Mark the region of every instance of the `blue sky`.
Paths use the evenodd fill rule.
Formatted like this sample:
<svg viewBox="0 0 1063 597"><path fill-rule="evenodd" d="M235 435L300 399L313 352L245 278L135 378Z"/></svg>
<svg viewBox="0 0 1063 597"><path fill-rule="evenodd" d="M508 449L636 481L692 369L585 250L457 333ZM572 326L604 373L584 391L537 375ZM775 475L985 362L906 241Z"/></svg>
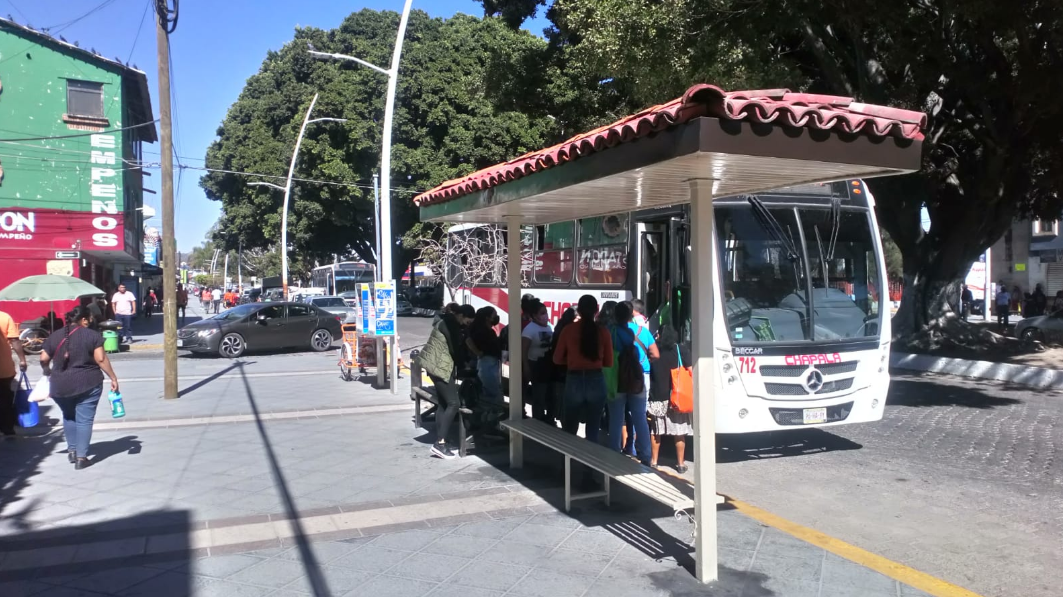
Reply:
<svg viewBox="0 0 1063 597"><path fill-rule="evenodd" d="M205 153L228 109L237 98L247 78L257 72L268 51L279 49L292 38L295 26L311 26L329 30L339 25L344 17L363 8L401 11L403 0L341 1L337 0L183 0L176 32L171 37L173 71L172 77L176 95L175 112L175 144L182 161L189 166L202 166ZM0 13L38 28L62 24L103 5L99 10L60 31L68 41L78 41L83 48L95 48L101 55L129 60L147 73L154 111L158 111L155 31L151 12L142 20L148 0L0 0ZM202 172L187 169L183 174L175 173L176 201L176 229L178 250L184 252L199 244L219 215L220 203L207 200L197 183ZM482 6L474 0L414 0L414 9L424 10L433 16L446 17L459 12L482 15ZM160 195L145 194L145 203L156 208L160 216L148 223L161 227ZM145 146L145 161L159 162L159 144ZM528 23L526 28L539 35L547 23L542 17ZM146 181L147 187L159 191L160 184L157 170Z"/></svg>

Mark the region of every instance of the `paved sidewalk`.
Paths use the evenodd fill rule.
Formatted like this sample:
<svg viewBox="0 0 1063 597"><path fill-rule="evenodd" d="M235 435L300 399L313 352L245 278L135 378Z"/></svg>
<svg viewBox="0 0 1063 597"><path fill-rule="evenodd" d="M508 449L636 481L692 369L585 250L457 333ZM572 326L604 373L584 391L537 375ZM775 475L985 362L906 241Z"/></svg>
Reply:
<svg viewBox="0 0 1063 597"><path fill-rule="evenodd" d="M1063 388L1063 371L1059 370L1027 365L991 362L917 354L895 352L890 354L890 368L894 369L951 375L997 381L1038 388Z"/></svg>
<svg viewBox="0 0 1063 597"><path fill-rule="evenodd" d="M527 444L527 467L509 471L505 449L445 462L429 457L430 434L413 428L408 411L334 413L310 418L269 418L263 405L330 405L332 400L410 408L407 398L321 375L266 377L291 359L281 357L236 369L237 376L217 378L177 401L132 399L128 408L161 416L184 403L242 415L240 422L212 420L164 428L107 426L103 410L91 453L96 463L84 471L71 470L59 432L0 445L0 596L223 596L294 595L591 597L595 596L872 597L922 596L919 591L725 507L719 512L720 582L707 588L692 578L691 524L626 488L615 488L612 509L591 501L569 515L560 511L563 465L558 455ZM136 382L147 396L156 382Z"/></svg>

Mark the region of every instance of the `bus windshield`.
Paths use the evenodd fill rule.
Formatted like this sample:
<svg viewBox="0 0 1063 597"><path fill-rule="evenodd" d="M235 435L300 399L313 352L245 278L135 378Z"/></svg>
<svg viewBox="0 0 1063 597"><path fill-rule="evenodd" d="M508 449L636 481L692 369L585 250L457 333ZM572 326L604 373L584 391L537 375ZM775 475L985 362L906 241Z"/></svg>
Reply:
<svg viewBox="0 0 1063 597"><path fill-rule="evenodd" d="M715 214L719 242L720 272L728 333L733 344L815 341L840 341L878 336L881 312L879 259L872 233L870 218L866 209L767 205L752 199L750 203L716 207Z"/></svg>

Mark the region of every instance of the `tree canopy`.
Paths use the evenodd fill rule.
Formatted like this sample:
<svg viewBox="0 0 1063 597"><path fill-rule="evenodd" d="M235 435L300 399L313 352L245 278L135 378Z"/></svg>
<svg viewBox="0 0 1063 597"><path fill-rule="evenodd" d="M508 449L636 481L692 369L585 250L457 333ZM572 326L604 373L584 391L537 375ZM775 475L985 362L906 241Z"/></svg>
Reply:
<svg viewBox="0 0 1063 597"><path fill-rule="evenodd" d="M320 95L311 117L347 118L347 122L311 124L304 137L295 173L288 225L289 252L294 262L333 261L333 255L354 256L375 264L372 176L379 171L386 76L348 61L320 61L308 55L308 43L320 51L352 55L379 65L389 65L399 14L364 10L350 15L338 28L328 31L312 28L297 29L293 40L277 52L269 52L259 72L252 76L222 123L206 156L208 168L273 176L267 181L283 185L292 150L310 100L316 92ZM534 67L527 57L542 55L546 41L510 28L498 19L481 19L460 14L443 21L416 10L410 16L398 82L392 151L392 222L396 252L394 277L399 277L409 264L418 235L431 233L420 225L411 198L416 192L539 147L555 136L560 125L543 110L522 111L515 101L497 101L507 92L493 80L508 77L528 81L523 73ZM210 199L222 202L224 210L215 238L229 250L242 240L245 250L275 246L280 238L282 192L266 187L247 186L247 182L268 179L213 171L199 181Z"/></svg>
<svg viewBox="0 0 1063 597"><path fill-rule="evenodd" d="M854 97L859 101L923 110L930 115L921 173L871 181L881 224L897 244L904 258L905 299L895 329L907 333L932 325L944 314L971 262L1005 232L1015 218L1033 216L1058 218L1063 210L1063 144L1059 144L1063 120L1063 2L1044 0L946 2L942 0L888 0L858 4L843 0L783 0L768 4L746 0L553 0L547 14L553 24L550 44L568 60L568 67L599 73L604 83L640 106L678 97L692 83L709 82L731 89L780 88ZM533 3L525 0L492 0L483 4L490 14L526 14ZM920 211L925 204L932 222L927 233L920 226Z"/></svg>

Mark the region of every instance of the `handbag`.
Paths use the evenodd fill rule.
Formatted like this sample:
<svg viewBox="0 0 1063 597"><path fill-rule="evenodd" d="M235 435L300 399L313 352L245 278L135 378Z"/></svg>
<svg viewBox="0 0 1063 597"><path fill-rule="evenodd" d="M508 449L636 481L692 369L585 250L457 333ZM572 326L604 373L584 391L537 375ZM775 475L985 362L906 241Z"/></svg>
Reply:
<svg viewBox="0 0 1063 597"><path fill-rule="evenodd" d="M32 389L29 395L28 400L33 403L39 403L47 400L50 396L50 377L42 377Z"/></svg>
<svg viewBox="0 0 1063 597"><path fill-rule="evenodd" d="M18 389L16 392L15 406L17 414L19 427L28 428L35 427L39 422L39 408L37 403L29 400L32 389L24 371L21 376Z"/></svg>
<svg viewBox="0 0 1063 597"><path fill-rule="evenodd" d="M681 355L677 344L677 356L679 360L679 366L675 369L671 369L672 389L670 397L670 402L673 409L680 413L692 413L694 409L693 402L693 389L692 368L683 366Z"/></svg>

